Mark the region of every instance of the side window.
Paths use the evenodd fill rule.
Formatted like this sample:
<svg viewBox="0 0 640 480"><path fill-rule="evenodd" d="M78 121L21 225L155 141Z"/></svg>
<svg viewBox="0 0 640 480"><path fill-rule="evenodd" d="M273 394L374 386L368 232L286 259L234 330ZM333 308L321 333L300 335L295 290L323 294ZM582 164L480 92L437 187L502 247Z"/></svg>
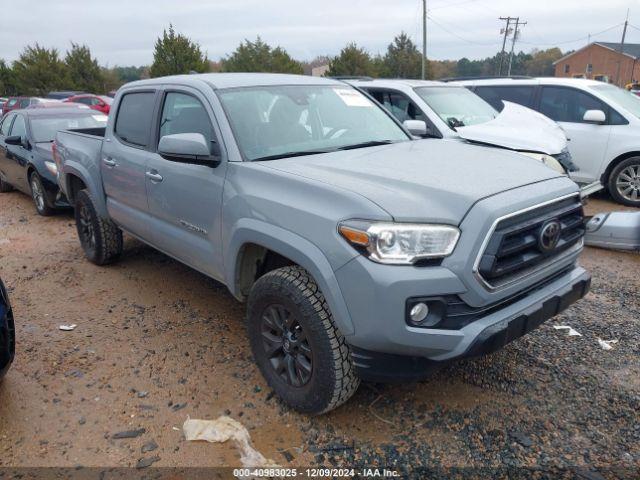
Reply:
<svg viewBox="0 0 640 480"><path fill-rule="evenodd" d="M19 115L16 115L16 118L11 129L10 136L20 136L26 138L27 135L26 124L23 116Z"/></svg>
<svg viewBox="0 0 640 480"><path fill-rule="evenodd" d="M371 95L397 118L400 122L404 122L406 120L419 120L426 121L420 109L407 97L401 93L389 90L381 90L370 90L368 91Z"/></svg>
<svg viewBox="0 0 640 480"><path fill-rule="evenodd" d="M126 93L121 99L114 129L115 135L125 142L138 146L145 147L148 145L152 122L155 97L155 92Z"/></svg>
<svg viewBox="0 0 640 480"><path fill-rule="evenodd" d="M503 100L509 101L515 103L528 107L532 107L532 99L534 90L534 86L478 86L474 92L495 108L496 110L501 111L504 107Z"/></svg>
<svg viewBox="0 0 640 480"><path fill-rule="evenodd" d="M24 108L28 107L31 103L31 99L29 98L25 98L27 99L21 99L19 103L20 108Z"/></svg>
<svg viewBox="0 0 640 480"><path fill-rule="evenodd" d="M213 128L208 114L205 108L199 100L191 95L174 92L168 92L165 98L161 118L159 139L166 135L185 133L199 133L203 135L209 146L213 136Z"/></svg>
<svg viewBox="0 0 640 480"><path fill-rule="evenodd" d="M15 115L7 115L2 121L0 125L0 135L4 136L8 136L11 123Z"/></svg>
<svg viewBox="0 0 640 480"><path fill-rule="evenodd" d="M608 108L603 102L577 89L548 86L550 87L543 87L540 102L540 112L552 119L559 122L582 123L584 114L587 110L601 110L608 113Z"/></svg>

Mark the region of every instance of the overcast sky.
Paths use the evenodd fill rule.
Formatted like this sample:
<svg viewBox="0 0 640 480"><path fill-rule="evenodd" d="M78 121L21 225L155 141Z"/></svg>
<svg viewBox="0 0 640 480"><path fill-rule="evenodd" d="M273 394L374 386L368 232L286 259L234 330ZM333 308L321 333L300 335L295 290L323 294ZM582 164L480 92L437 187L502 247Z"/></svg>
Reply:
<svg viewBox="0 0 640 480"><path fill-rule="evenodd" d="M271 45L280 45L297 59L309 60L321 54L335 55L347 42L354 41L373 53L384 52L394 35L404 30L421 46L421 0L153 0L22 0L11 2L11 21L6 18L9 0L0 0L2 24L0 32L0 58L10 61L15 60L26 45L35 43L65 51L72 41L88 45L103 66L151 64L155 39L171 22L178 31L199 43L212 59L216 60L232 51L245 38L254 39L258 34ZM587 34L593 34L592 40L619 41L627 9L630 8L630 24L640 26L640 0L428 0L428 56L437 59L477 58L493 55L501 45L499 16L518 16L529 23L522 28L521 42L516 47L526 51L558 45L564 50L579 48L587 43ZM640 30L630 26L627 33L627 42L640 42ZM596 34L614 26L606 33Z"/></svg>

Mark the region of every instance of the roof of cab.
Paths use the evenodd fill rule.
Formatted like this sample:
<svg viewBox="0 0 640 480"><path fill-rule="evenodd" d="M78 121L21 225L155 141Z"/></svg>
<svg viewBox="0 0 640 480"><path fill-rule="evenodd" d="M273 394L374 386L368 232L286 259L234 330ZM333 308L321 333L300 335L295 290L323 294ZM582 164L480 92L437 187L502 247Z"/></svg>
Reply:
<svg viewBox="0 0 640 480"><path fill-rule="evenodd" d="M129 88L163 84L175 84L196 86L200 86L204 83L215 89L219 89L258 86L293 85L345 85L344 82L327 78L299 75L264 73L207 73L205 74L192 74L161 77L136 81L126 84L123 88Z"/></svg>

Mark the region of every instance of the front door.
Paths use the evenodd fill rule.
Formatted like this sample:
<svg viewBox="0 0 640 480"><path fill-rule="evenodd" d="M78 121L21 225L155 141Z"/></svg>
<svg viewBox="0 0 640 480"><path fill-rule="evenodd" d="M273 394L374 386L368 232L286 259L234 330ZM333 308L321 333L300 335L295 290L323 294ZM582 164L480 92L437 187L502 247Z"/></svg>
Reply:
<svg viewBox="0 0 640 480"><path fill-rule="evenodd" d="M100 165L107 201L107 207L110 215L118 225L133 234L150 242L148 225L149 217L145 175L150 154L149 149L156 97L156 91L135 91L123 95L119 103L112 135L107 134L101 152Z"/></svg>
<svg viewBox="0 0 640 480"><path fill-rule="evenodd" d="M601 175L601 168L608 146L611 130L609 119L603 124L596 124L584 122L583 117L585 112L589 110L601 110L609 115L609 107L594 96L575 88L555 86L543 86L540 101L540 112L559 123L569 139L568 146L574 162L580 170L571 174L571 178L582 183L590 183L599 179Z"/></svg>
<svg viewBox="0 0 640 480"><path fill-rule="evenodd" d="M11 183L9 179L10 154L8 150L8 145L4 141L7 136L9 136L11 125L16 115L11 113L5 116L0 123L0 179L8 183Z"/></svg>
<svg viewBox="0 0 640 480"><path fill-rule="evenodd" d="M222 261L220 231L223 189L227 162L198 164L179 158L165 158L155 152L150 157L147 166L147 188L150 214L152 218L153 242L155 246L185 263L215 278L222 278ZM164 92L156 143L162 136L183 133L201 133L210 146L218 137L213 126L213 111L205 98L195 90L181 89Z"/></svg>
<svg viewBox="0 0 640 480"><path fill-rule="evenodd" d="M10 184L16 188L28 194L31 192L27 175L27 167L30 153L25 146L28 140L27 126L25 117L21 114L17 113L9 132L9 136L19 136L22 140L22 144L18 145L6 145L6 175Z"/></svg>

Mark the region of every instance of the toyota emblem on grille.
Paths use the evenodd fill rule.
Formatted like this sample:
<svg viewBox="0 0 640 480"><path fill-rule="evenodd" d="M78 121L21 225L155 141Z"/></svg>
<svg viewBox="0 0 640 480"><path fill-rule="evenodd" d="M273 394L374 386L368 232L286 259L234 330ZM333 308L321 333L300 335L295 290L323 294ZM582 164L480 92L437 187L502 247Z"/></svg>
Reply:
<svg viewBox="0 0 640 480"><path fill-rule="evenodd" d="M557 220L551 220L544 224L540 231L538 238L538 246L541 251L545 253L549 252L555 249L560 239L561 229L561 223Z"/></svg>

